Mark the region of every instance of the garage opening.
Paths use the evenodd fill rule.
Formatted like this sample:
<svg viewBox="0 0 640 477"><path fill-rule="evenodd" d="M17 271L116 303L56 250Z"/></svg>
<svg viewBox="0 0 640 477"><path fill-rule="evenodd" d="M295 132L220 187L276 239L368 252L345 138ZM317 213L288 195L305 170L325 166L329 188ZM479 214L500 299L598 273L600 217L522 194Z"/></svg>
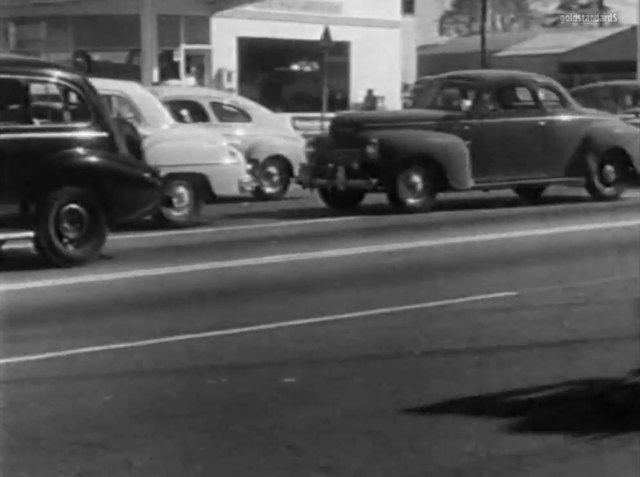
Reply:
<svg viewBox="0 0 640 477"><path fill-rule="evenodd" d="M320 112L322 108L322 52L318 41L246 38L238 38L238 71L239 93L277 112ZM328 110L332 112L348 110L350 101L349 77L350 67L350 42L335 42L328 56L327 69L327 82L329 91Z"/></svg>

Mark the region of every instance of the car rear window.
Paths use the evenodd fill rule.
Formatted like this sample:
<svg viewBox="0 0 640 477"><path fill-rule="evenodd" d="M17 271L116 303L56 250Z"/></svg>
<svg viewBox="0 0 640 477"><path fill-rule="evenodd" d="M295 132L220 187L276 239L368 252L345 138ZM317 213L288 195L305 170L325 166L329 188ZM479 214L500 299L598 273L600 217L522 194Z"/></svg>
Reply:
<svg viewBox="0 0 640 477"><path fill-rule="evenodd" d="M252 119L250 115L244 110L231 104L219 102L211 102L210 106L214 114L219 122L228 123L244 123L251 122Z"/></svg>

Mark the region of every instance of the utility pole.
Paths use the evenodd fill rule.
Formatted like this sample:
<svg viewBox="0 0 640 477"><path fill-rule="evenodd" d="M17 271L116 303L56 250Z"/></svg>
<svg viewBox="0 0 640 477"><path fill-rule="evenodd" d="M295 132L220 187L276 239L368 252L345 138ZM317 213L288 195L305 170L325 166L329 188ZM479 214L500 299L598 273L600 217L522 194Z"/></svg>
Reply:
<svg viewBox="0 0 640 477"><path fill-rule="evenodd" d="M637 20L636 35L637 39L636 44L636 60L637 66L636 64L637 74L637 79L640 80L640 4L638 5L637 14Z"/></svg>
<svg viewBox="0 0 640 477"><path fill-rule="evenodd" d="M604 24L602 16L604 12L604 0L597 0L597 4L598 22L599 27L603 27L605 25Z"/></svg>
<svg viewBox="0 0 640 477"><path fill-rule="evenodd" d="M322 53L322 68L321 72L322 76L321 80L322 96L321 125L321 131L324 135L326 127L325 126L328 109L328 98L329 94L328 79L329 53L333 43L330 27L326 26L323 31L320 41L320 45Z"/></svg>
<svg viewBox="0 0 640 477"><path fill-rule="evenodd" d="M486 33L487 18L488 0L481 0L481 19L480 23L481 57L481 68L484 69L488 68L487 56Z"/></svg>

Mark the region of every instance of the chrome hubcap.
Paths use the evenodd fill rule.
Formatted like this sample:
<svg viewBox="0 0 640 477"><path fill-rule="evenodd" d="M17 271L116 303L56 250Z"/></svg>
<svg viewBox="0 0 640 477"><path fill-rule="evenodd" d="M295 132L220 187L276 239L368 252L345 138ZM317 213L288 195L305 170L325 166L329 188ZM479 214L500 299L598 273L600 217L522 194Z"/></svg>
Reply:
<svg viewBox="0 0 640 477"><path fill-rule="evenodd" d="M600 172L601 180L605 186L610 186L614 185L617 179L617 172L615 166L611 164L604 164Z"/></svg>
<svg viewBox="0 0 640 477"><path fill-rule="evenodd" d="M88 211L79 204L72 203L66 205L59 211L57 225L57 231L63 244L67 246L73 246L84 237L89 227L90 219Z"/></svg>
<svg viewBox="0 0 640 477"><path fill-rule="evenodd" d="M279 167L275 165L270 165L262 169L261 185L264 191L268 193L274 193L279 191L282 185L283 178Z"/></svg>
<svg viewBox="0 0 640 477"><path fill-rule="evenodd" d="M398 184L398 195L403 201L410 205L414 205L424 201L426 197L426 187L423 176L417 171L411 170L404 173L399 177Z"/></svg>
<svg viewBox="0 0 640 477"><path fill-rule="evenodd" d="M166 209L171 215L179 216L187 214L190 209L192 201L192 195L191 191L187 186L180 184L170 186L166 193L171 202L171 208Z"/></svg>

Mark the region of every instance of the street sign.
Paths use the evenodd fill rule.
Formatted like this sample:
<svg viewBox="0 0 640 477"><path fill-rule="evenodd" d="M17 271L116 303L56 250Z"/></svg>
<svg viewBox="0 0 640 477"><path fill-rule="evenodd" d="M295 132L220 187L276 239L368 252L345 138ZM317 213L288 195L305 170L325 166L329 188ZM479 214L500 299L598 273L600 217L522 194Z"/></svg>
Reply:
<svg viewBox="0 0 640 477"><path fill-rule="evenodd" d="M330 49L333 43L331 32L329 27L325 25L322 35L320 39L320 44L322 48L327 50Z"/></svg>

